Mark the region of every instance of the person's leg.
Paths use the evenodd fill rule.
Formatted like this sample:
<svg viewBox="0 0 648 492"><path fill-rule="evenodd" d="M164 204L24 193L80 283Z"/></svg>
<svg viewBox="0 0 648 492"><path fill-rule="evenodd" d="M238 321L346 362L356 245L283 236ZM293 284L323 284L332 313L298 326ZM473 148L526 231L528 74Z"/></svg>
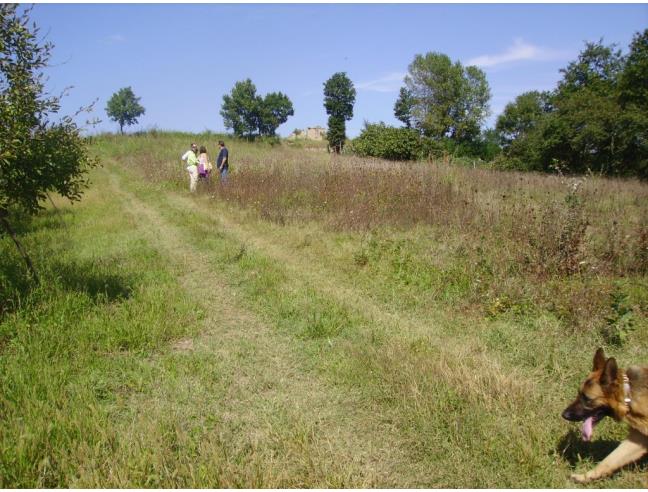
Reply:
<svg viewBox="0 0 648 492"><path fill-rule="evenodd" d="M220 176L221 176L221 182L224 184L226 184L228 179L228 169L226 168L224 169L223 169Z"/></svg>
<svg viewBox="0 0 648 492"><path fill-rule="evenodd" d="M193 166L189 169L190 181L190 192L195 192L196 190L197 178L197 167Z"/></svg>

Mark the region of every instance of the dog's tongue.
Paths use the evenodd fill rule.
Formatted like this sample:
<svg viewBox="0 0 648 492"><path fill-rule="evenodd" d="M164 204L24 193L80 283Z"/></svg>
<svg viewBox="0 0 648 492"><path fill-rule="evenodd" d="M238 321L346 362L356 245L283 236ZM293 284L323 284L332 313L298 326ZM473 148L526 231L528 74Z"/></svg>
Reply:
<svg viewBox="0 0 648 492"><path fill-rule="evenodd" d="M582 439L585 441L590 441L592 437L593 431L593 417L588 417L584 422L582 426Z"/></svg>

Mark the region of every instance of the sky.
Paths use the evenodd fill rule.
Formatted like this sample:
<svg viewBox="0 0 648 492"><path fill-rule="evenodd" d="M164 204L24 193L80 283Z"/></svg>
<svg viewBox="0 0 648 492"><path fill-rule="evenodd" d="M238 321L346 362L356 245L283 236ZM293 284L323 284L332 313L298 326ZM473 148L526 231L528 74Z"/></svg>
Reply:
<svg viewBox="0 0 648 492"><path fill-rule="evenodd" d="M30 16L46 39L55 45L47 72L49 91L56 95L71 86L62 101L62 114L72 114L96 100L92 117L103 120L87 132L118 131L118 125L106 116L106 101L121 88L130 86L147 112L127 132L147 129L225 132L220 110L223 95L230 93L235 83L250 77L260 95L279 91L291 98L295 113L277 132L285 137L295 129L318 125L326 127L327 117L323 105L323 83L336 72L346 72L357 90L353 119L347 122L347 136L356 137L367 121L399 125L392 112L409 65L417 54L440 52L465 65L476 65L485 72L491 91L491 115L485 124L491 128L507 103L525 91L554 89L561 76L559 70L575 60L587 41L614 44L625 52L635 32L648 28L648 4L36 4ZM82 125L89 115L77 118Z"/></svg>

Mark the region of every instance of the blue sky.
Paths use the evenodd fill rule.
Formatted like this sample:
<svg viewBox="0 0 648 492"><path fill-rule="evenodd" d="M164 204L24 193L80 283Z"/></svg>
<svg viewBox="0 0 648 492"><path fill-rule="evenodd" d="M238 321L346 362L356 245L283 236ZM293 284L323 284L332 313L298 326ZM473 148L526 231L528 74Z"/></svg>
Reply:
<svg viewBox="0 0 648 492"><path fill-rule="evenodd" d="M392 109L408 67L415 55L434 51L444 53L454 61L480 66L485 72L492 91L490 127L506 104L525 91L553 89L560 78L559 70L575 59L587 40L615 43L625 51L634 33L648 27L648 4L179 4L37 4L30 15L55 47L48 74L48 88L55 93L73 85L63 102L62 113L70 114L98 98L93 115L103 120L94 131L116 131L118 126L107 118L104 107L112 94L122 87L131 86L147 113L128 131L153 128L192 131L225 131L219 111L223 95L229 93L237 80L252 79L260 95L275 91L285 92L293 103L296 114L278 129L284 137L294 129L327 124L323 103L323 84L334 72L346 71L357 89L354 117L347 125L347 135L354 137L361 131L364 121L398 124Z"/></svg>

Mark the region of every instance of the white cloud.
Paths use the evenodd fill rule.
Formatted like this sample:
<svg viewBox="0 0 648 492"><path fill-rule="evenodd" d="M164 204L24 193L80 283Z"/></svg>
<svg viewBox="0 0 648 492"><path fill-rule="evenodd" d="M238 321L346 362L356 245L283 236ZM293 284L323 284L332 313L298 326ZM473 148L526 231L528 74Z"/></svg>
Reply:
<svg viewBox="0 0 648 492"><path fill-rule="evenodd" d="M559 51L537 46L527 43L519 38L514 40L514 44L503 53L482 55L468 60L467 65L474 65L485 68L512 62L521 61L538 61L559 60L568 58L569 54L564 51Z"/></svg>
<svg viewBox="0 0 648 492"><path fill-rule="evenodd" d="M403 85L403 81L406 73L394 72L375 80L357 83L355 87L360 90L363 90L379 92L394 92L399 90Z"/></svg>

